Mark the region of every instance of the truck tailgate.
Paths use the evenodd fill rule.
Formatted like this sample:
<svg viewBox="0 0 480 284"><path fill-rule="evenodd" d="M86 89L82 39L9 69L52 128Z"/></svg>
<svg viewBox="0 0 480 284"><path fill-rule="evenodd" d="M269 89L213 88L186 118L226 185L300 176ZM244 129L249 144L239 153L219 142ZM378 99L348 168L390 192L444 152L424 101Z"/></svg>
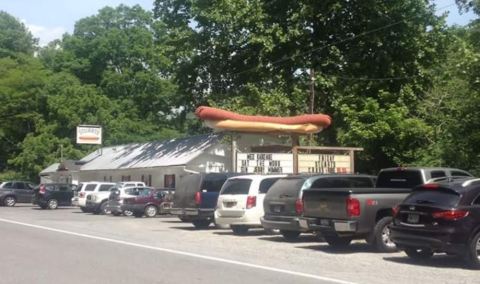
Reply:
<svg viewBox="0 0 480 284"><path fill-rule="evenodd" d="M308 190L304 191L303 195L304 205L304 211L303 215L307 217L316 217L336 219L348 219L346 208L346 200L350 194L349 189L334 189L332 190Z"/></svg>

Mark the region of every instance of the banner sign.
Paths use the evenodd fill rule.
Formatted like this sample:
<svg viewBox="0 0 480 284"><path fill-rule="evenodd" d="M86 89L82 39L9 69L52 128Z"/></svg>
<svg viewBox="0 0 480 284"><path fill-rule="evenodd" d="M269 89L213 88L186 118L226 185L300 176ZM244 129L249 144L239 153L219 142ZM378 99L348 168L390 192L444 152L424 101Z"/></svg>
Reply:
<svg viewBox="0 0 480 284"><path fill-rule="evenodd" d="M77 126L77 144L97 144L101 145L102 143L102 130L101 126L89 125L79 125L81 126Z"/></svg>

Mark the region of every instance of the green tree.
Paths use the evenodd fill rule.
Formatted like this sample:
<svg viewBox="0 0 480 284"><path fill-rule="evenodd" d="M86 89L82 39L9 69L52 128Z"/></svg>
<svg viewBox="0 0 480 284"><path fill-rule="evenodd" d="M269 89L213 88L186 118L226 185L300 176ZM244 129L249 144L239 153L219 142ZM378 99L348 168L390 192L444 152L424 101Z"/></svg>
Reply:
<svg viewBox="0 0 480 284"><path fill-rule="evenodd" d="M37 41L27 29L24 24L20 22L15 18L9 14L3 11L0 11L0 57L10 55L18 52L32 55L36 47Z"/></svg>

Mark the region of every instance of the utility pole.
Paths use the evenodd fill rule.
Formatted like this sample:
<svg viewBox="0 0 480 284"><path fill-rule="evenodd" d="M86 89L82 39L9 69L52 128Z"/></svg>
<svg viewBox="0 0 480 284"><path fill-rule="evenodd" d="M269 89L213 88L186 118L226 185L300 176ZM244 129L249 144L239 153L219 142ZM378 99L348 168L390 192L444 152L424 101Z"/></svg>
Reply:
<svg viewBox="0 0 480 284"><path fill-rule="evenodd" d="M314 110L315 92L315 76L313 66L310 70L310 77L311 81L310 88L310 103L309 110L310 114L314 114ZM310 134L309 137L309 145L312 146L313 142L313 134Z"/></svg>

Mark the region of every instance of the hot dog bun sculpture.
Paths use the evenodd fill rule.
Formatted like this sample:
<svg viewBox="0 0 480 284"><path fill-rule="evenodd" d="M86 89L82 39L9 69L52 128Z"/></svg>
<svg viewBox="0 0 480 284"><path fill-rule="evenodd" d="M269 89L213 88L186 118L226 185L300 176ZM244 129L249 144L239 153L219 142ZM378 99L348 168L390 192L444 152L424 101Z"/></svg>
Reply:
<svg viewBox="0 0 480 284"><path fill-rule="evenodd" d="M203 120L205 124L209 127L219 131L257 132L270 133L287 133L305 134L318 133L331 124L331 117L323 114L310 114L288 117L257 116L249 115L244 115L212 107L201 106L197 108L195 113L199 119Z"/></svg>

